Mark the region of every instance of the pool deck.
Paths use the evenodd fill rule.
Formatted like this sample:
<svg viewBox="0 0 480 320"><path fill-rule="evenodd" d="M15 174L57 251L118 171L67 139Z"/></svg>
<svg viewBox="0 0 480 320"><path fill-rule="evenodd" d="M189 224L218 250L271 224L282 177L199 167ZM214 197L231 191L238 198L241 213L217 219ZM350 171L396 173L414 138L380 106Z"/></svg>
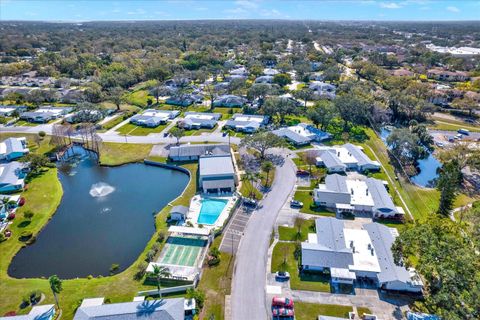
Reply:
<svg viewBox="0 0 480 320"><path fill-rule="evenodd" d="M207 199L211 199L226 200L227 203L218 217L214 224L201 224L206 228L213 229L217 228L222 227L225 222L229 217L237 199L237 196L233 195L222 195L214 196L200 195L196 195L191 199L189 211L187 215L187 221L191 222L193 226L198 227L198 220L200 213L202 204L202 200Z"/></svg>

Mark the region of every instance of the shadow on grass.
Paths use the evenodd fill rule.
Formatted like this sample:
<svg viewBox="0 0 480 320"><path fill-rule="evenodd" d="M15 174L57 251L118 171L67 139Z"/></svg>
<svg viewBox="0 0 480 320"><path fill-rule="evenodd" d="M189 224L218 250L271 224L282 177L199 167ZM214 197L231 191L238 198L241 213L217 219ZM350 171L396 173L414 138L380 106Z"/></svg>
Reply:
<svg viewBox="0 0 480 320"><path fill-rule="evenodd" d="M29 220L24 220L18 224L19 229L20 228L24 228L31 224L31 221Z"/></svg>

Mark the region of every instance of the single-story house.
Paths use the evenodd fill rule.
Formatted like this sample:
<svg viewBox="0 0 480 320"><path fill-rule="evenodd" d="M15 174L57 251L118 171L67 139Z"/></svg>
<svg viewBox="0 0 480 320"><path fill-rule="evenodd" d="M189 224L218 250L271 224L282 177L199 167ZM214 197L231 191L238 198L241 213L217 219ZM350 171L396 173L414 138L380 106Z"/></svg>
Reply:
<svg viewBox="0 0 480 320"><path fill-rule="evenodd" d="M175 206L170 210L170 219L176 221L185 221L189 208L185 206L179 205Z"/></svg>
<svg viewBox="0 0 480 320"><path fill-rule="evenodd" d="M54 113L48 112L39 112L34 111L30 112L24 112L20 114L20 119L23 120L30 122L37 123L46 123L54 119L56 119L56 115Z"/></svg>
<svg viewBox="0 0 480 320"><path fill-rule="evenodd" d="M181 111L173 110L164 110L146 109L142 114L134 116L130 118L130 123L140 126L151 127L156 127L161 124L165 124L169 120L173 119L179 115Z"/></svg>
<svg viewBox="0 0 480 320"><path fill-rule="evenodd" d="M12 115L16 110L19 114L26 111L28 107L24 106L8 106L0 105L0 116L5 117L13 116Z"/></svg>
<svg viewBox="0 0 480 320"><path fill-rule="evenodd" d="M178 106L186 107L191 105L194 103L202 103L203 99L203 96L198 94L188 94L186 95L175 95L168 98L165 102L167 104Z"/></svg>
<svg viewBox="0 0 480 320"><path fill-rule="evenodd" d="M403 216L404 212L403 208L395 206L389 194L383 181L372 178L367 178L366 180L350 179L345 176L337 174L331 174L326 176L324 184L320 184L313 190L313 199L316 204L329 208L334 209L339 213L343 212L360 213L371 213L373 217L379 218L399 218Z"/></svg>
<svg viewBox="0 0 480 320"><path fill-rule="evenodd" d="M225 123L224 127L239 131L250 133L256 132L260 127L268 123L268 116L258 115L234 114L231 119L230 119Z"/></svg>
<svg viewBox="0 0 480 320"><path fill-rule="evenodd" d="M379 171L382 165L377 161L371 160L363 151L362 147L348 143L341 146L325 147L319 147L319 156L316 158L318 166L326 167L329 173L344 172L350 170L356 170L360 172L371 171Z"/></svg>
<svg viewBox="0 0 480 320"><path fill-rule="evenodd" d="M168 158L172 161L185 161L198 160L201 156L206 155L230 155L230 146L227 144L184 144L186 145L174 146L170 148Z"/></svg>
<svg viewBox="0 0 480 320"><path fill-rule="evenodd" d="M9 192L13 192L18 191L23 189L25 185L24 180L26 173L26 168L25 164L15 161L7 163L0 163L0 193Z"/></svg>
<svg viewBox="0 0 480 320"><path fill-rule="evenodd" d="M186 112L183 120L179 122L179 126L180 126L188 130L194 129L207 128L211 129L215 127L218 121L222 115L218 113L212 113L190 112Z"/></svg>
<svg viewBox="0 0 480 320"><path fill-rule="evenodd" d="M336 88L334 85L326 83L319 81L312 81L309 85L309 89L311 89L315 95L322 97L325 97L331 99L335 98Z"/></svg>
<svg viewBox="0 0 480 320"><path fill-rule="evenodd" d="M453 71L444 70L440 69L431 69L427 71L427 77L431 79L434 79L442 81L450 81L461 82L469 80L469 76L468 76L467 72L457 71L453 72Z"/></svg>
<svg viewBox="0 0 480 320"><path fill-rule="evenodd" d="M94 298L92 299L84 299L74 315L74 320L113 319L125 320L128 319L147 319L184 320L187 315L192 315L193 310L189 307L192 303L183 298L176 298L156 300L152 300L136 299L132 302L116 303L104 303L104 298Z"/></svg>
<svg viewBox="0 0 480 320"><path fill-rule="evenodd" d="M260 76L255 79L255 83L257 83L272 84L273 82L273 76Z"/></svg>
<svg viewBox="0 0 480 320"><path fill-rule="evenodd" d="M269 76L273 76L272 77L280 73L279 71L271 68L265 68L263 72L263 75Z"/></svg>
<svg viewBox="0 0 480 320"><path fill-rule="evenodd" d="M222 95L214 100L213 105L215 107L243 107L243 106L247 101L245 98L233 95Z"/></svg>
<svg viewBox="0 0 480 320"><path fill-rule="evenodd" d="M20 137L18 138L12 137L0 142L0 160L6 160L10 161L21 157L29 153L29 149L27 147L27 142L25 137Z"/></svg>
<svg viewBox="0 0 480 320"><path fill-rule="evenodd" d="M243 66L237 66L237 67L233 69L230 72L229 71L230 75L235 75L240 76L247 77L249 73L247 69Z"/></svg>
<svg viewBox="0 0 480 320"><path fill-rule="evenodd" d="M301 263L304 270L317 271L329 270L332 283L341 284L352 284L359 278L367 278L375 282L378 288L389 290L421 293L424 285L414 269L407 269L403 266L395 264L391 247L398 234L396 230L378 223L365 224L361 229L351 229L345 228L344 222L334 218L327 217L315 219L316 233L308 233L308 240L301 244L302 257Z"/></svg>
<svg viewBox="0 0 480 320"><path fill-rule="evenodd" d="M231 193L235 191L236 177L231 155L227 154L228 155L205 156L201 156L199 160L199 184L203 193L225 193L223 192Z"/></svg>
<svg viewBox="0 0 480 320"><path fill-rule="evenodd" d="M309 80L316 81L323 81L325 78L324 74L322 73L324 72L316 72L309 75Z"/></svg>
<svg viewBox="0 0 480 320"><path fill-rule="evenodd" d="M331 134L327 133L316 128L308 124L300 123L299 125L282 128L272 131L276 135L284 138L294 145L299 146L306 145L314 141L319 142L327 140L331 138Z"/></svg>
<svg viewBox="0 0 480 320"><path fill-rule="evenodd" d="M37 305L33 306L29 313L24 315L9 316L5 317L0 317L0 320L51 320L55 318L55 305L51 304L47 305Z"/></svg>

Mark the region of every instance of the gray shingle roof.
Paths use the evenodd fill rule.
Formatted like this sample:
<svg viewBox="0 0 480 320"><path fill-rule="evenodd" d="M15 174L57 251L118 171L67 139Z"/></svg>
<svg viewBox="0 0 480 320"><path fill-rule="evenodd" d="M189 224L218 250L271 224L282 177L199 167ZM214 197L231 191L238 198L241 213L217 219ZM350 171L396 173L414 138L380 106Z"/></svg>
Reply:
<svg viewBox="0 0 480 320"><path fill-rule="evenodd" d="M171 147L169 153L169 158L184 157L190 157L195 156L197 157L208 154L209 155L215 155L230 154L230 148L228 144L198 144L196 145L184 145Z"/></svg>
<svg viewBox="0 0 480 320"><path fill-rule="evenodd" d="M403 267L395 265L391 249L393 243L395 239L395 237L388 227L378 223L370 223L363 226L363 227L369 234L381 268L381 272L377 275L378 279L381 284L386 282L397 281L403 282L405 283L410 281L410 276L408 271Z"/></svg>
<svg viewBox="0 0 480 320"><path fill-rule="evenodd" d="M20 178L19 176L21 171L25 166L24 164L16 161L13 161L8 163L0 164L0 185L4 185L15 184Z"/></svg>
<svg viewBox="0 0 480 320"><path fill-rule="evenodd" d="M74 320L100 319L105 320L115 319L119 320L142 319L175 320L182 320L185 318L184 305L184 298L175 298L173 299L169 299L122 303L108 304L86 307L80 307L77 311L74 317Z"/></svg>
<svg viewBox="0 0 480 320"><path fill-rule="evenodd" d="M346 165L341 161L335 153L335 151L332 152L327 150L321 153L320 156L326 168L338 167L342 167L346 169Z"/></svg>
<svg viewBox="0 0 480 320"><path fill-rule="evenodd" d="M272 131L272 132L278 136L286 138L291 141L295 143L300 144L309 143L311 140L287 128L283 128Z"/></svg>
<svg viewBox="0 0 480 320"><path fill-rule="evenodd" d="M186 215L189 209L188 207L180 205L176 205L178 206L174 206L170 211L170 213L180 213L184 215Z"/></svg>
<svg viewBox="0 0 480 320"><path fill-rule="evenodd" d="M383 210L388 209L392 211L397 211L396 207L391 198L384 185L382 181L372 178L367 178L366 182L369 191L374 202L374 210L382 211Z"/></svg>
<svg viewBox="0 0 480 320"><path fill-rule="evenodd" d="M349 151L356 159L358 162L358 166L363 166L367 164L371 164L373 165L376 163L370 159L358 146L348 143L343 145L343 147Z"/></svg>
<svg viewBox="0 0 480 320"><path fill-rule="evenodd" d="M330 174L332 175L327 175L325 179L325 186L326 184L328 190L335 192L340 192L349 193L348 188L346 182L346 177L338 174Z"/></svg>
<svg viewBox="0 0 480 320"><path fill-rule="evenodd" d="M23 152L26 150L25 149L21 140L16 138L12 138L9 138L3 141L5 143L6 147L6 154L9 154L15 152Z"/></svg>
<svg viewBox="0 0 480 320"><path fill-rule="evenodd" d="M232 161L230 154L226 155L212 156L201 157L199 161L199 171L201 176L216 175L225 175L234 174L234 169Z"/></svg>

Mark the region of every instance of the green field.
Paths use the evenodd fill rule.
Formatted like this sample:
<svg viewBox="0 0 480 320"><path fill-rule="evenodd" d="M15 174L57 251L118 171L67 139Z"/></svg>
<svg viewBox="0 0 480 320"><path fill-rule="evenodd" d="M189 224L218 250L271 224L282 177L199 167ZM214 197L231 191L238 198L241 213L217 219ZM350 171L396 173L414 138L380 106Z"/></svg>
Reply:
<svg viewBox="0 0 480 320"><path fill-rule="evenodd" d="M159 133L163 131L167 126L167 124L163 125L160 125L154 128L144 127L138 126L131 123L127 123L121 127L116 130L119 134L127 135L140 136L145 136L151 133Z"/></svg>
<svg viewBox="0 0 480 320"><path fill-rule="evenodd" d="M300 302L295 302L295 318L299 320L317 320L319 315L343 318L347 319L349 311L350 313L354 309L350 306L339 305L323 304L310 303Z"/></svg>

